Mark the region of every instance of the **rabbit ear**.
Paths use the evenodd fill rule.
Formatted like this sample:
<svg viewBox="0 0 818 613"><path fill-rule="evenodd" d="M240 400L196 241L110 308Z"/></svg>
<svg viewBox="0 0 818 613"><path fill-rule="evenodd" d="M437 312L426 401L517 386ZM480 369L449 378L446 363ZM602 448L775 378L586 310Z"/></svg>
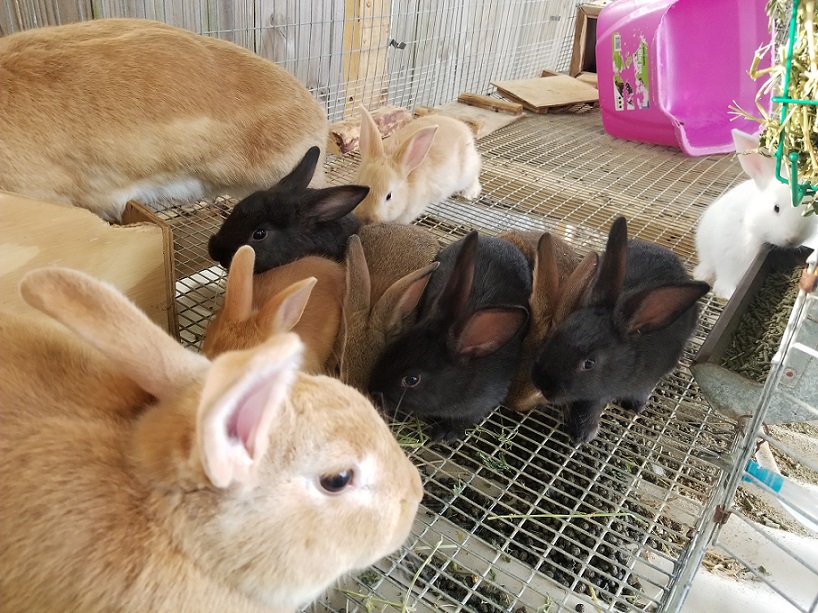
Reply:
<svg viewBox="0 0 818 613"><path fill-rule="evenodd" d="M463 239L463 243L458 254L451 273L443 289L431 309L452 322L460 318L464 312L472 290L478 241L478 231L472 231Z"/></svg>
<svg viewBox="0 0 818 613"><path fill-rule="evenodd" d="M237 251L232 260L227 279L224 306L222 312L227 321L240 322L246 321L253 312L253 274L255 255L253 248L248 245L243 245Z"/></svg>
<svg viewBox="0 0 818 613"><path fill-rule="evenodd" d="M423 162L434 140L436 134L438 130L438 126L431 126L420 129L416 132L399 147L393 155L393 159L397 160L400 164L405 174L408 174Z"/></svg>
<svg viewBox="0 0 818 613"><path fill-rule="evenodd" d="M760 190L764 190L774 177L775 173L775 159L771 157L765 157L758 152L759 144L758 139L737 129L732 129L732 134L739 162L742 168L747 175L754 180L755 184Z"/></svg>
<svg viewBox="0 0 818 613"><path fill-rule="evenodd" d="M624 217L619 217L612 223L606 247L594 281L591 287L588 304L592 306L606 306L611 307L615 306L620 294L624 281L627 263L627 224Z"/></svg>
<svg viewBox="0 0 818 613"><path fill-rule="evenodd" d="M596 272L600 256L595 252L590 252L580 263L565 282L561 290L552 321L553 326L564 320L567 315L578 309L587 292Z"/></svg>
<svg viewBox="0 0 818 613"><path fill-rule="evenodd" d="M517 334L528 318L528 310L522 307L503 307L499 308L488 308L479 310L470 315L463 324L459 332L454 334L452 350L461 357L474 358L479 358L493 353L504 346Z"/></svg>
<svg viewBox="0 0 818 613"><path fill-rule="evenodd" d="M384 149L381 134L374 120L371 115L364 107L360 107L361 113L361 124L359 140L359 149L364 159L379 158L384 157Z"/></svg>
<svg viewBox="0 0 818 613"><path fill-rule="evenodd" d="M206 358L185 349L150 319L113 286L79 271L63 268L44 268L28 272L20 282L20 292L27 303L65 325L107 357L122 373L159 400L165 399L176 394L179 389L189 384L209 363Z"/></svg>
<svg viewBox="0 0 818 613"><path fill-rule="evenodd" d="M252 484L253 471L267 452L271 428L286 406L285 400L295 379L296 372L300 366L303 346L295 333L274 336L259 347L249 350L224 353L214 360L202 388L197 416L197 444L204 471L215 487L226 488L235 483Z"/></svg>
<svg viewBox="0 0 818 613"><path fill-rule="evenodd" d="M532 310L531 314L533 322L544 322L549 319L548 315L553 312L556 302L559 284L559 278L556 255L556 250L552 235L547 232L542 234L538 242L533 274L532 292L530 301Z"/></svg>
<svg viewBox="0 0 818 613"><path fill-rule="evenodd" d="M350 185L339 186L315 190L311 193L308 201L302 205L304 211L307 218L317 222L333 221L339 219L352 212L368 193L370 188L366 186Z"/></svg>
<svg viewBox="0 0 818 613"><path fill-rule="evenodd" d="M401 322L415 310L429 281L431 275L439 266L440 262L434 262L424 267L412 272L392 284L374 306L373 319L383 322L385 330L399 331Z"/></svg>
<svg viewBox="0 0 818 613"><path fill-rule="evenodd" d="M288 189L301 191L307 188L314 175L320 155L320 147L314 146L307 151L305 155L299 163L290 173L280 180L274 189L278 188L282 186Z"/></svg>
<svg viewBox="0 0 818 613"><path fill-rule="evenodd" d="M272 334L280 334L288 332L299 322L307 305L312 291L317 282L316 277L310 277L292 284L279 292L265 303L259 310L258 320L260 328Z"/></svg>
<svg viewBox="0 0 818 613"><path fill-rule="evenodd" d="M710 286L706 282L696 281L691 281L681 284L649 289L638 292L624 300L618 311L618 318L622 323L627 334L640 333L650 333L666 327L672 323L692 306L698 300L710 290Z"/></svg>

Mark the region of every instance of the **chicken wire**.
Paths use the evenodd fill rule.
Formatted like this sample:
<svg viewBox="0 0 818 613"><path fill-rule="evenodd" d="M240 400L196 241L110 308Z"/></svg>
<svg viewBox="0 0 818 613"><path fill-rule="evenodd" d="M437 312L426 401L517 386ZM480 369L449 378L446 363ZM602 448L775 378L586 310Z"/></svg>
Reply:
<svg viewBox="0 0 818 613"><path fill-rule="evenodd" d="M343 580L308 610L352 613L376 610L557 612L584 603L586 610L676 610L713 529L713 515L735 471L727 460L741 449L741 424L715 413L701 395L686 366L721 312L722 303L710 297L703 302L700 323L679 368L660 383L643 415L636 417L613 406L606 410L598 439L578 448L569 443L559 415L547 407L522 416L501 407L453 446L427 445L416 423L394 424L396 435L423 474L425 496L411 536L400 551L368 570ZM453 198L432 206L418 221L447 245L473 229L490 235L512 228L552 230L581 252L603 249L609 225L620 213L628 217L630 234L671 247L691 269L694 257L693 230L701 210L740 178L738 164L728 156L690 158L667 148L614 140L604 133L598 111L587 108L521 119L481 140L483 194L472 203ZM195 348L223 290L224 272L207 258L205 244L231 207L228 199L165 208L160 214L172 225L175 236L180 333L184 343ZM327 178L332 184L352 182L359 159L357 154L327 157Z"/></svg>
<svg viewBox="0 0 818 613"><path fill-rule="evenodd" d="M338 121L363 105L373 108L387 104L403 106L435 105L455 99L463 90L484 95L491 92L490 80L537 77L543 69L568 70L576 6L581 0L107 0L9 0L0 11L0 32L7 33L44 25L54 25L93 18L130 17L156 19L206 35L229 40L279 64L298 78L324 104L330 121Z"/></svg>

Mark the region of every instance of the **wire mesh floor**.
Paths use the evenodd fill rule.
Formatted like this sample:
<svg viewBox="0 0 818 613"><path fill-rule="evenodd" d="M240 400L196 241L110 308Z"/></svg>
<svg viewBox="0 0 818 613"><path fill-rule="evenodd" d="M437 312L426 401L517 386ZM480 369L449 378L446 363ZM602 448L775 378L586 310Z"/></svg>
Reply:
<svg viewBox="0 0 818 613"><path fill-rule="evenodd" d="M661 382L643 415L638 418L613 406L606 409L598 439L575 449L562 429L560 415L546 407L525 416L500 408L453 447L426 444L415 423L396 427L396 434L422 472L426 494L411 537L399 552L359 575L346 578L309 609L313 611L353 612L378 610L552 612L575 609L578 602L602 610L663 610L690 574L692 553L709 534L716 494L727 477L723 454L734 451L739 439L737 424L713 412L700 394L686 366L721 312L722 303L709 297L703 305L699 328L678 370ZM609 224L620 213L628 218L630 234L669 246L692 268L694 226L702 209L740 178L739 165L728 156L690 158L668 148L619 141L605 135L597 109L524 118L481 140L483 194L473 203L451 199L435 206L417 222L437 235L444 246L474 229L491 235L512 227L555 231L582 252L603 248ZM174 227L180 335L184 343L197 348L204 328L222 292L224 271L207 259L205 244L228 210L225 202L169 208L160 214ZM358 159L354 154L328 158L327 176L331 183L352 182Z"/></svg>

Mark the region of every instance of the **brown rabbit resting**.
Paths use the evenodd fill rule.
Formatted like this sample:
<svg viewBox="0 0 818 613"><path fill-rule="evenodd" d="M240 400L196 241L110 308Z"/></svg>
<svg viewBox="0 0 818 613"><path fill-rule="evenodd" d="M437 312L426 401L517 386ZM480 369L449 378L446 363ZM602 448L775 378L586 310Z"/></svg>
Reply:
<svg viewBox="0 0 818 613"><path fill-rule="evenodd" d="M202 345L202 352L211 359L227 350L245 349L259 345L271 335L292 331L298 334L305 346L302 371L320 375L331 356L340 325L345 282L345 270L341 264L318 256L309 256L254 276L254 248L244 245L237 251L228 274L224 306L210 321Z"/></svg>
<svg viewBox="0 0 818 613"><path fill-rule="evenodd" d="M532 292L528 303L532 321L522 344L519 365L503 405L525 413L546 402L532 380L532 371L535 360L549 330L567 315L578 307L581 299L593 279L598 261L598 255L592 251L582 260L570 244L549 232L511 230L497 235L518 247L532 266Z"/></svg>
<svg viewBox="0 0 818 613"><path fill-rule="evenodd" d="M414 323L415 311L433 272L440 264L431 261L435 254L409 248L403 251L387 247L388 241L370 243L370 255L366 255L362 243L364 234L350 237L347 248L346 271L346 292L344 302L344 326L339 336L337 353L341 355L340 364L340 377L346 383L362 391L366 391L371 372L387 343L401 333L404 328ZM418 270L411 270L399 278L394 278L403 271L407 265L419 265ZM396 224L377 224L369 228L382 226L386 231L384 235L392 233L386 227ZM385 285L384 281L391 283L384 291L377 286ZM391 258L384 251L391 251ZM398 226L406 229L412 226ZM371 259L373 266L367 265Z"/></svg>
<svg viewBox="0 0 818 613"><path fill-rule="evenodd" d="M31 271L20 284L26 302L66 325L0 313L0 408L3 418L0 440L0 597L4 611L238 612L290 612L317 596L343 573L368 565L397 548L409 533L421 494L420 477L368 400L335 379L298 373L301 345L295 334L277 335L255 349L225 353L212 361L182 348L112 287L66 268Z"/></svg>
<svg viewBox="0 0 818 613"><path fill-rule="evenodd" d="M186 199L227 192L239 198L272 185L288 173L311 145L324 146L327 130L326 112L303 85L284 69L232 43L145 19L102 19L72 24L32 29L0 38L0 107L4 116L0 133L0 189L86 208L109 220L119 219L128 199L147 201L169 198ZM322 163L313 184L323 183Z"/></svg>

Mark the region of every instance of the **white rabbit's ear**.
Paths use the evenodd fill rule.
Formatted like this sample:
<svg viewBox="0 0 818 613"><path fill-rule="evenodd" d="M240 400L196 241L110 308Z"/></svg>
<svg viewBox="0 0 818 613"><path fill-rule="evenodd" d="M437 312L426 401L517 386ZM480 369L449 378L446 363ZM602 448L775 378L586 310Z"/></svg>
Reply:
<svg viewBox="0 0 818 613"><path fill-rule="evenodd" d="M251 350L228 352L216 358L208 372L201 394L197 417L197 447L204 470L210 481L218 488L227 488L234 484L252 485L256 468L267 451L271 429L286 407L285 399L290 391L301 363L303 345L296 334L275 335L263 344Z"/></svg>
<svg viewBox="0 0 818 613"><path fill-rule="evenodd" d="M393 155L393 159L399 161L404 173L408 175L413 170L422 163L433 143L436 134L438 130L438 126L428 126L417 131L398 148Z"/></svg>
<svg viewBox="0 0 818 613"><path fill-rule="evenodd" d="M761 155L758 151L759 143L758 138L733 128L732 134L740 165L746 174L753 179L759 190L764 190L775 177L775 158Z"/></svg>
<svg viewBox="0 0 818 613"><path fill-rule="evenodd" d="M384 157L384 149L381 134L374 120L369 112L363 106L360 107L361 113L361 124L359 140L359 149L363 158L367 159L380 158Z"/></svg>
<svg viewBox="0 0 818 613"><path fill-rule="evenodd" d="M98 349L121 373L160 400L175 396L181 388L188 386L210 363L205 357L187 350L153 322L115 287L76 270L55 267L33 270L24 276L20 284L20 292L27 303L67 326L87 342Z"/></svg>

